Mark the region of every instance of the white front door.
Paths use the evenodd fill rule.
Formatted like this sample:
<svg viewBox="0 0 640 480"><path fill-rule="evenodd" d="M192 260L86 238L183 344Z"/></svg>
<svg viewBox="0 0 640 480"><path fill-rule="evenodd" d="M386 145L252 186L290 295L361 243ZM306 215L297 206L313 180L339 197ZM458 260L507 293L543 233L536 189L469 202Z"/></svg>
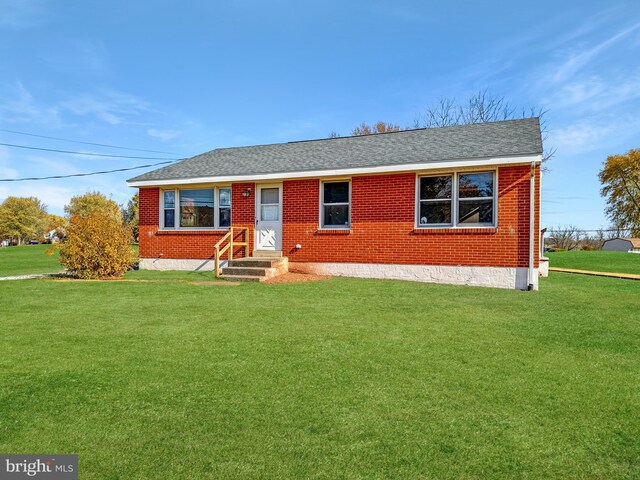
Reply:
<svg viewBox="0 0 640 480"><path fill-rule="evenodd" d="M256 193L256 211L255 234L255 250L282 251L282 189L281 185L258 185Z"/></svg>

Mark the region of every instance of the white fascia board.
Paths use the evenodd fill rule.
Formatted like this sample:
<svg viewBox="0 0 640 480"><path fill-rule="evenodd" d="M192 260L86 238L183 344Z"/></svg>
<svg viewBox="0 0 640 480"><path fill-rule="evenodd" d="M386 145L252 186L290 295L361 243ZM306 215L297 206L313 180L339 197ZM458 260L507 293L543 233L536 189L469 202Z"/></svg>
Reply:
<svg viewBox="0 0 640 480"><path fill-rule="evenodd" d="M350 168L327 170L280 172L276 173L203 177L155 180L148 180L127 182L128 187L146 187L172 185L256 181L279 180L297 178L348 176L355 175L393 173L413 171L424 171L428 170L496 166L520 164L528 164L542 161L542 155L525 155L524 156L502 157L459 160L449 160L432 162L382 166Z"/></svg>

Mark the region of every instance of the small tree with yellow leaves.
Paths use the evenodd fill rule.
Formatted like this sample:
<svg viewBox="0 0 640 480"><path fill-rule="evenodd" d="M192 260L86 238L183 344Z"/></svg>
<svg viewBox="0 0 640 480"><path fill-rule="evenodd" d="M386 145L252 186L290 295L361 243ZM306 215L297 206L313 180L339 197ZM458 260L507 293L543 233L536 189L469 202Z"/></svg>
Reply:
<svg viewBox="0 0 640 480"><path fill-rule="evenodd" d="M66 209L72 212L66 231L67 237L65 242L60 248L60 260L70 273L79 278L89 279L108 278L116 278L121 276L130 269L135 259L131 246L132 236L131 227L124 224L117 204L105 197L97 198L99 194L90 193L86 199L81 197L75 197L71 204L78 205L90 204L92 208Z"/></svg>
<svg viewBox="0 0 640 480"><path fill-rule="evenodd" d="M70 273L78 278L87 279L106 279L120 277L129 269L135 260L131 247L132 235L131 228L122 222L122 218L109 211L97 209L81 215L71 215L67 229L67 239L60 249L60 260Z"/></svg>
<svg viewBox="0 0 640 480"><path fill-rule="evenodd" d="M602 185L601 194L606 198L607 204L606 213L616 228L630 230L632 236L640 236L640 149L633 149L625 154L609 156L599 174Z"/></svg>

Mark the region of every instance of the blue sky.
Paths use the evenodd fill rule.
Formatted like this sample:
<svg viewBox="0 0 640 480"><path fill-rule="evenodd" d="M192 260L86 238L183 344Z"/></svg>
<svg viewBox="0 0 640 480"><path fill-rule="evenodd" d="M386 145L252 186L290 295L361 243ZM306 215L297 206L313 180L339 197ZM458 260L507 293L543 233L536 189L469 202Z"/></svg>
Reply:
<svg viewBox="0 0 640 480"><path fill-rule="evenodd" d="M227 1L223 2L145 1L0 0L0 129L175 153L166 157L188 156L215 148L325 137L333 130L345 135L362 121L386 120L408 127L427 105L443 96L463 99L482 88L515 104L548 109L549 146L558 150L544 179L543 225L575 224L587 230L607 226L597 174L606 156L640 147L640 11L639 1L435 2L357 2ZM0 146L0 178L65 174L146 164L146 160L101 159L93 157L22 150ZM8 195L38 195L53 213L61 213L70 196L97 189L122 204L135 192L124 181L142 171L74 179L0 184L0 202ZM0 132L0 142L76 151L153 156L165 155L107 149Z"/></svg>

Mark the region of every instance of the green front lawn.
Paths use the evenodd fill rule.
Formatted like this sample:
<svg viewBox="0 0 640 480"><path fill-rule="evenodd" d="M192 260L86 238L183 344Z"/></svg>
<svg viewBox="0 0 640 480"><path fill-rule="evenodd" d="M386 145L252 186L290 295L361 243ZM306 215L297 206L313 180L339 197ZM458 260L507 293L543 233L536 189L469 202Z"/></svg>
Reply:
<svg viewBox="0 0 640 480"><path fill-rule="evenodd" d="M9 276L62 272L64 268L59 261L59 251L56 246L48 245L25 245L0 248L0 277ZM137 257L138 251L138 245L132 245L132 249ZM45 252L53 247L54 255L49 255Z"/></svg>
<svg viewBox="0 0 640 480"><path fill-rule="evenodd" d="M175 280L199 282L206 282L218 280L213 271L214 270L190 271L164 271L142 270L131 270L125 273L124 278L128 280Z"/></svg>
<svg viewBox="0 0 640 480"><path fill-rule="evenodd" d="M3 282L0 292L2 318L0 346L0 451L14 453L52 452L80 454L80 478L183 478L638 478L640 474L640 282L552 273L537 293L392 281L335 278L324 282L274 285L246 284L236 287L176 283L86 282L39 280Z"/></svg>
<svg viewBox="0 0 640 480"><path fill-rule="evenodd" d="M48 255L44 252L53 246L50 245L25 245L0 248L0 277L7 276L46 273L55 273L63 271L63 268L59 262L59 254L56 248L53 255Z"/></svg>
<svg viewBox="0 0 640 480"><path fill-rule="evenodd" d="M605 272L640 274L640 254L634 254L621 252L603 251L566 251L562 252L549 252L544 254L549 258L550 267L576 269Z"/></svg>

